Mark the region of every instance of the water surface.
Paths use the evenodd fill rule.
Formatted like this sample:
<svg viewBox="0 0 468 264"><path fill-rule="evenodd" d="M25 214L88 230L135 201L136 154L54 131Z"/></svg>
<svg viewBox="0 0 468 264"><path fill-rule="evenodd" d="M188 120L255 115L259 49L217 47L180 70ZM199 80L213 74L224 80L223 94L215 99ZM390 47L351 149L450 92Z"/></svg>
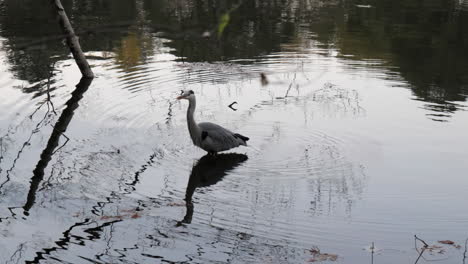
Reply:
<svg viewBox="0 0 468 264"><path fill-rule="evenodd" d="M419 255L415 248L414 234L441 249L425 252L418 263L465 263L463 256L468 226L466 205L468 141L467 104L468 86L468 6L466 1L435 1L189 1L131 0L119 1L63 1L96 77L91 83L80 79L80 74L65 45L48 0L2 1L0 7L0 261L9 263L307 263L323 258L315 250L338 256L329 263L381 263L414 263ZM186 103L175 100L181 89L192 89L197 95L196 120L215 122L250 137L250 145L213 158L191 144L186 125ZM452 240L456 246L439 244L438 240ZM260 73L267 75L268 85L261 84Z"/></svg>

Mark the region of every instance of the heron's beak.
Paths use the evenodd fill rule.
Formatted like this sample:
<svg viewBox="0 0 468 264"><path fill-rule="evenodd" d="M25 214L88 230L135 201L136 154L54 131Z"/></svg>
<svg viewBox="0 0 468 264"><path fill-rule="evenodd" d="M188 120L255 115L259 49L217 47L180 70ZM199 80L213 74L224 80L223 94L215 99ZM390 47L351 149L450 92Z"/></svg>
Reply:
<svg viewBox="0 0 468 264"><path fill-rule="evenodd" d="M179 100L185 98L185 97L181 95L182 96L179 96L175 99Z"/></svg>

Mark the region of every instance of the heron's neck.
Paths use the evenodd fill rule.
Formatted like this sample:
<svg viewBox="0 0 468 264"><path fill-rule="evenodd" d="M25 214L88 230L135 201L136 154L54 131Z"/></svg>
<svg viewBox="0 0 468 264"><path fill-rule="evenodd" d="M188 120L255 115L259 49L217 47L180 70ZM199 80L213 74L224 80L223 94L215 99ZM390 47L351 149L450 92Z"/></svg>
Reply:
<svg viewBox="0 0 468 264"><path fill-rule="evenodd" d="M192 139L194 143L198 143L196 141L198 140L199 136L198 136L201 132L200 133L199 128L194 118L194 114L196 106L196 102L195 98L190 98L189 101L189 106L187 112L187 120L189 132Z"/></svg>

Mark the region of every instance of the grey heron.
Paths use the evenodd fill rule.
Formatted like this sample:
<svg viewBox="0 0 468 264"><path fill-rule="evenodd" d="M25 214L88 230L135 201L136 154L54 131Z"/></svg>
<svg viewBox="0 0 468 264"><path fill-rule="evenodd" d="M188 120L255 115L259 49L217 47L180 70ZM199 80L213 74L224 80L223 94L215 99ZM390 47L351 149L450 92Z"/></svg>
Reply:
<svg viewBox="0 0 468 264"><path fill-rule="evenodd" d="M196 123L194 117L194 113L196 106L196 100L194 92L191 90L183 91L181 95L177 97L178 100L185 99L189 101L189 105L187 111L187 123L190 136L194 144L211 154L215 154L218 152L228 150L240 146L240 145L247 146L248 137L235 133L216 124L208 122Z"/></svg>

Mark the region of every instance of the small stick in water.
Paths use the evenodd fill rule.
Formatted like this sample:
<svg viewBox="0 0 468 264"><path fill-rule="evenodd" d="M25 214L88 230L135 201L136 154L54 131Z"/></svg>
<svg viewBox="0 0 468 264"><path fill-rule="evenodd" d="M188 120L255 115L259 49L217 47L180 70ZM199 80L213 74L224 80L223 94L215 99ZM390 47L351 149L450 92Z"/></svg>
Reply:
<svg viewBox="0 0 468 264"><path fill-rule="evenodd" d="M419 238L415 235L414 234L415 240L415 249L419 254L418 258L416 259L415 264L418 262L424 252L429 246L425 241ZM418 250L416 242L417 240L421 241L424 245L420 253L419 251L420 250Z"/></svg>
<svg viewBox="0 0 468 264"><path fill-rule="evenodd" d="M419 238L415 235L414 234L415 239L420 241L424 244L424 248L426 248L430 246L423 240Z"/></svg>
<svg viewBox="0 0 468 264"><path fill-rule="evenodd" d="M235 101L231 103L228 107L232 109L233 111L237 111L239 109L233 108L234 103L235 104L237 104L237 102Z"/></svg>
<svg viewBox="0 0 468 264"><path fill-rule="evenodd" d="M261 80L261 84L264 86L268 84L268 81L266 75L263 73L260 74Z"/></svg>
<svg viewBox="0 0 468 264"><path fill-rule="evenodd" d="M463 256L463 264L465 264L465 260L467 256L467 251L468 237L465 241L465 248Z"/></svg>

